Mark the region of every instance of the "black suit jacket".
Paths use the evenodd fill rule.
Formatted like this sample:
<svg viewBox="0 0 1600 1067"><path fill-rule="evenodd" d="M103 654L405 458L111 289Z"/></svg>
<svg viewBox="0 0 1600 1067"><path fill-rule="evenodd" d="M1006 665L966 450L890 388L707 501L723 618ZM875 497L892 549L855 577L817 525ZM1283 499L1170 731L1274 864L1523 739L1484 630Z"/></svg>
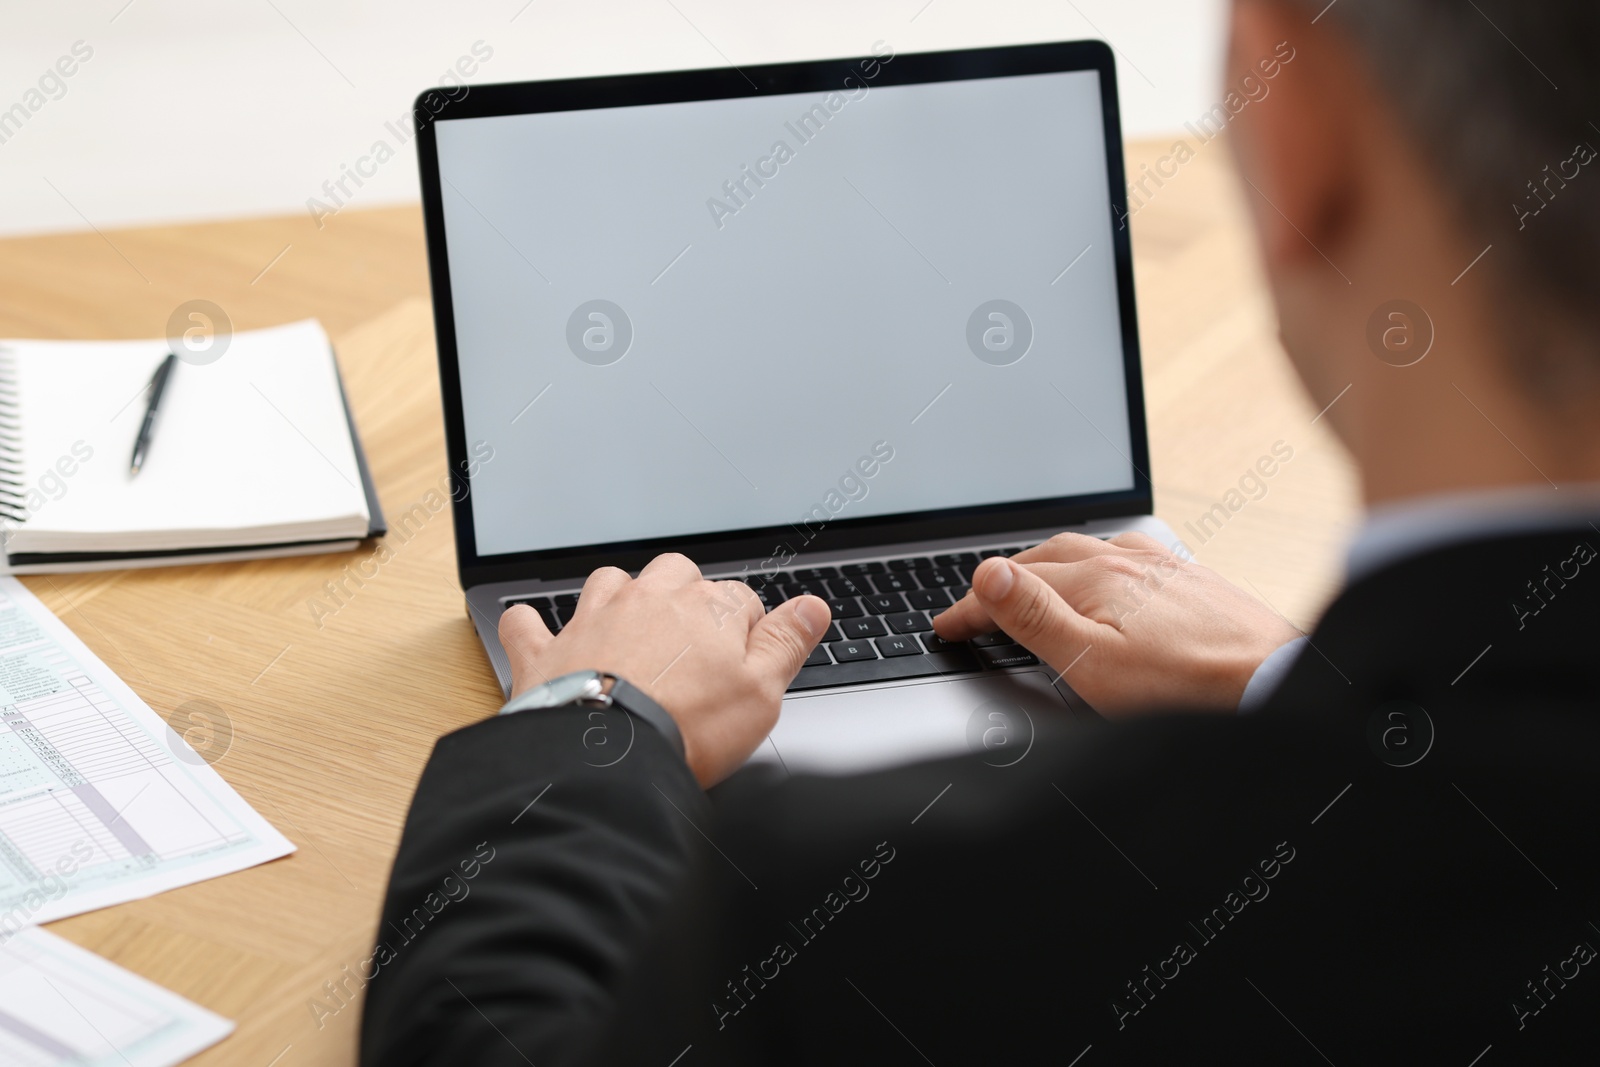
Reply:
<svg viewBox="0 0 1600 1067"><path fill-rule="evenodd" d="M593 722L578 710L492 719L441 739L420 783L393 873L365 995L363 1064L767 1064L1148 1063L1184 1060L1313 1064L1550 1062L1592 1034L1600 1000L1597 753L1600 699L1600 530L1579 528L1444 547L1367 576L1337 599L1269 704L1247 717L1176 714L1124 724L1049 723L1020 763L986 753L845 779L742 773L706 797L659 736L640 725L624 759L596 767Z"/></svg>

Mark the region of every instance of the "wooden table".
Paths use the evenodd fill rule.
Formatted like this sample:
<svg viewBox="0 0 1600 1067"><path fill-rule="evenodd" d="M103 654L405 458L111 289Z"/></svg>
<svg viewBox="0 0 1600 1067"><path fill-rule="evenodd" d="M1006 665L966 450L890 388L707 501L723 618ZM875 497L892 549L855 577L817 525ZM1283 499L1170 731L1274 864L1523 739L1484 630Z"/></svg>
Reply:
<svg viewBox="0 0 1600 1067"><path fill-rule="evenodd" d="M413 787L436 736L491 713L500 697L456 588L450 515L411 510L446 473L420 211L407 208L343 212L318 229L307 216L0 240L0 337L160 337L171 309L196 296L220 303L240 330L317 315L335 340L382 500L392 521L411 511L411 533L390 533L391 557L321 624L310 605L371 551L309 558L26 579L27 584L159 713L168 717L188 701L207 701L227 714L234 736L214 767L258 810L300 847L292 858L52 924L50 929L236 1021L239 1030L196 1063L348 1064L354 1061L360 1004L340 1007L324 987L369 955L385 880ZM1311 625L1337 582L1339 548L1355 511L1351 466L1315 415L1331 398L1304 399L1278 349L1273 314L1254 262L1225 146L1208 143L1133 218L1158 513L1184 535L1279 440L1295 450L1260 499L1246 501L1209 540L1190 539L1199 559L1256 591L1302 627ZM1171 150L1166 142L1130 146L1130 173Z"/></svg>

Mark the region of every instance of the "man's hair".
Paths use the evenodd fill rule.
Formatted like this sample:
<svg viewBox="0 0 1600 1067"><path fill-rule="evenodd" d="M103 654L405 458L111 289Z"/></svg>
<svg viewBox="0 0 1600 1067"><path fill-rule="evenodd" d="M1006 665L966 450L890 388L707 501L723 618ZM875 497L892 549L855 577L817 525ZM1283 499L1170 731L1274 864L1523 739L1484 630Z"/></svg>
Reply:
<svg viewBox="0 0 1600 1067"><path fill-rule="evenodd" d="M1600 131L1600 4L1593 0L1334 0L1295 0L1320 21L1308 33L1335 23L1360 51L1435 175L1464 229L1494 247L1479 267L1490 267L1497 281L1515 288L1519 307L1547 311L1593 330L1600 321ZM1538 379L1556 368L1523 366ZM1542 324L1506 323L1512 333ZM1590 371L1600 369L1600 357L1591 352Z"/></svg>

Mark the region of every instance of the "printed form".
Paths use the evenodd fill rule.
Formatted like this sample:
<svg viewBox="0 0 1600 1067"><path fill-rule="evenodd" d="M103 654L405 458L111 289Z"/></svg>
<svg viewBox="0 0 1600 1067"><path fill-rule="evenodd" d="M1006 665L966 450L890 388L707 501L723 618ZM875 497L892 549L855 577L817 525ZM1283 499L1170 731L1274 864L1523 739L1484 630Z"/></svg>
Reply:
<svg viewBox="0 0 1600 1067"><path fill-rule="evenodd" d="M146 896L262 863L294 851L294 846L254 810L18 580L0 577L0 940L23 927Z"/></svg>
<svg viewBox="0 0 1600 1067"><path fill-rule="evenodd" d="M27 928L0 945L0 1067L170 1067L220 1040L231 1032L234 1024L61 938L37 928Z"/></svg>

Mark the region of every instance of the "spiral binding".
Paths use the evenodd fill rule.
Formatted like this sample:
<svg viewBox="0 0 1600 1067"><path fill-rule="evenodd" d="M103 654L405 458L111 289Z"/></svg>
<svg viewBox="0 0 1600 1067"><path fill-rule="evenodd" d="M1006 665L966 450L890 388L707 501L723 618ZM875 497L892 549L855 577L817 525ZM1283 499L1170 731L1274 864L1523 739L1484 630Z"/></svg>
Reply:
<svg viewBox="0 0 1600 1067"><path fill-rule="evenodd" d="M14 351L0 346L0 521L8 526L26 521L28 517L21 424L18 375Z"/></svg>

